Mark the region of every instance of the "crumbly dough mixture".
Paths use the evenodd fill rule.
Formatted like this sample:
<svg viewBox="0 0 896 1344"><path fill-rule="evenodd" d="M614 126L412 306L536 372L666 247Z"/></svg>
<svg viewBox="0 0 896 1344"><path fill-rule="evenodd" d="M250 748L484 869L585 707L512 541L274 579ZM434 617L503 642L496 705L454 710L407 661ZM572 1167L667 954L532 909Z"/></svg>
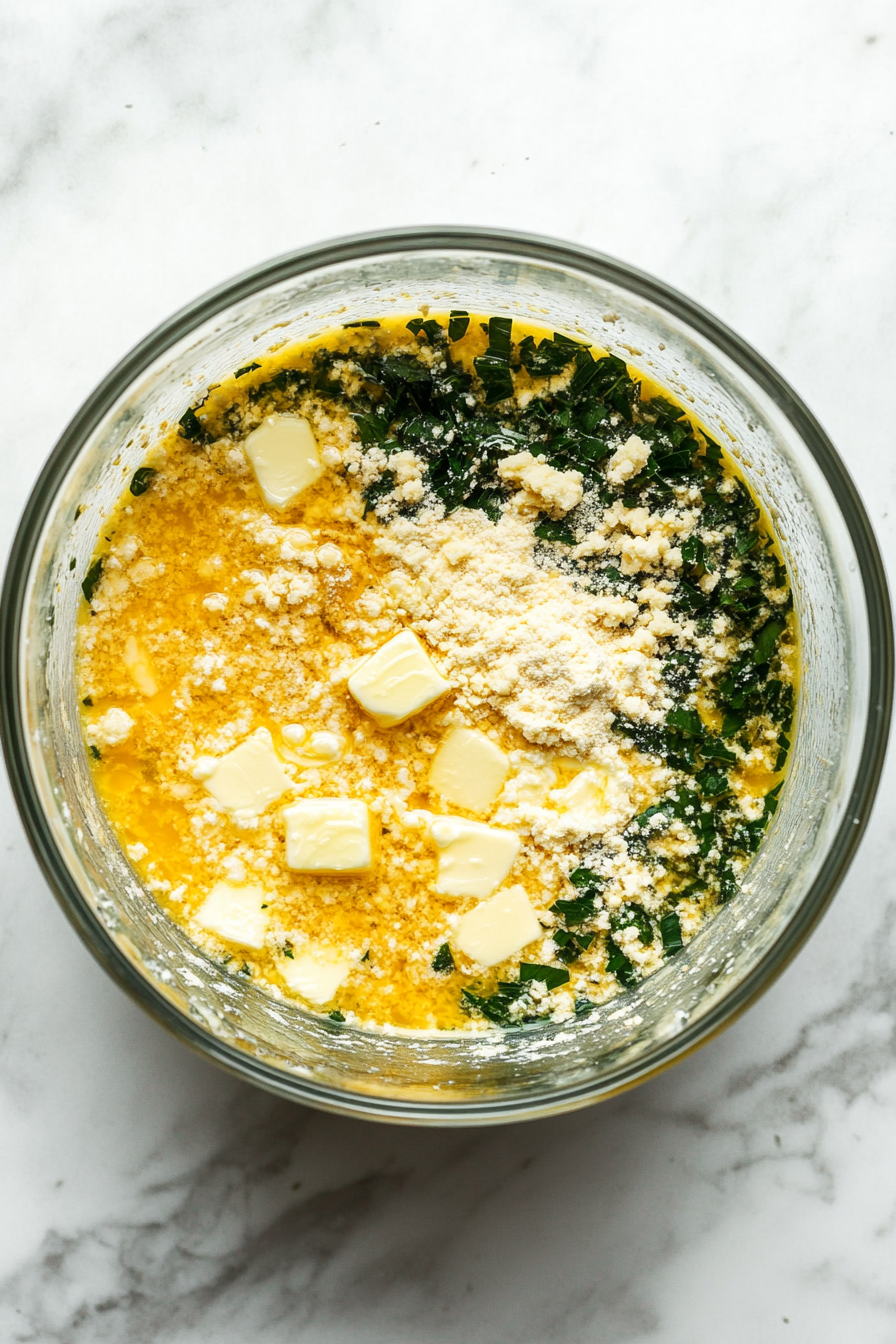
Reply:
<svg viewBox="0 0 896 1344"><path fill-rule="evenodd" d="M592 501L587 536L555 567L536 556L535 520L589 507L581 472L556 470L526 450L504 458L499 475L512 492L496 522L477 509L446 510L426 489L424 460L408 450L388 456L393 490L371 513L361 492L384 471L384 451L361 441L352 416L311 394L301 408L314 430L325 474L284 514L266 508L240 443L243 426L200 449L173 430L147 455L155 474L145 494L126 494L114 518L100 578L79 629L78 677L97 788L130 859L153 896L210 954L278 996L297 997L283 972L305 946L330 947L354 967L324 1009L355 1023L391 1028L485 1029L461 1007L461 986L486 994L513 977L521 960L547 964L556 956L552 904L569 890L566 877L599 848L607 886L591 930L609 929L613 914L631 900L659 910L672 879L653 853L649 866L626 839L626 828L668 792L674 773L612 729L616 718L661 725L674 702L661 674L660 642L684 631L668 611L683 545L699 522L693 489L684 485L663 512ZM433 970L433 960L476 900L436 894L437 855L427 824L434 813L463 814L432 793L427 776L439 742L455 726L478 727L509 755L509 777L486 822L518 834L522 845L507 882L523 886L543 928L540 941L490 970L454 949L455 974ZM314 797L364 798L381 827L373 871L357 876L310 876L285 867L283 804ZM453 692L397 727L380 729L345 689L360 661L408 626L420 637ZM290 792L258 817L236 820L203 786L209 764L261 729L266 729L290 782ZM269 920L264 949L249 952L210 934L195 919L209 891L221 880L263 887ZM557 1021L620 990L600 941L569 965L570 981L557 989L533 985L533 998ZM740 755L733 787L745 818L756 817L775 775L774 733L766 749ZM578 567L601 555L641 582L635 596L589 593L574 582ZM660 966L664 949L631 927L616 930L615 940L640 974ZM634 434L607 462L608 479L621 484L642 469L648 450ZM692 832L678 819L655 842L671 861L695 847ZM732 656L728 639L690 626L689 638L720 667ZM677 906L684 938L692 937L707 913L697 893ZM587 766L599 791L574 789ZM290 724L305 729L306 746L290 741ZM315 739L328 747L316 757L306 745ZM215 395L237 397L237 383Z"/></svg>

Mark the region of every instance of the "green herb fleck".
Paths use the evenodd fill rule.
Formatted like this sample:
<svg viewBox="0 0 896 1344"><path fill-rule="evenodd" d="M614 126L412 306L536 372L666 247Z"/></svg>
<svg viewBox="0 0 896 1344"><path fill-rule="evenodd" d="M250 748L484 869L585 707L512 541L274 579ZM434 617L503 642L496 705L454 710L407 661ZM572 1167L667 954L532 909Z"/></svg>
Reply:
<svg viewBox="0 0 896 1344"><path fill-rule="evenodd" d="M335 1022L345 1022L345 1015L339 1010L337 1009L332 1011L328 1015L328 1017Z"/></svg>
<svg viewBox="0 0 896 1344"><path fill-rule="evenodd" d="M542 982L549 991L569 982L570 977L568 969L530 963L521 963L519 969L521 985L534 980Z"/></svg>
<svg viewBox="0 0 896 1344"><path fill-rule="evenodd" d="M534 533L537 538L548 541L561 543L567 545L574 545L576 540L575 534L565 521L546 518L536 523L534 527Z"/></svg>
<svg viewBox="0 0 896 1344"><path fill-rule="evenodd" d="M510 368L512 349L511 340L512 318L492 317L488 324L489 345L485 354L475 358L473 362L486 394L485 405L492 405L513 396L514 388Z"/></svg>
<svg viewBox="0 0 896 1344"><path fill-rule="evenodd" d="M679 916L673 911L663 916L660 921L660 931L665 955L672 956L684 947Z"/></svg>
<svg viewBox="0 0 896 1344"><path fill-rule="evenodd" d="M381 324L378 320L369 320L357 320L343 324L343 329L360 328L379 328Z"/></svg>
<svg viewBox="0 0 896 1344"><path fill-rule="evenodd" d="M96 760L101 760L101 754L98 748L94 744L90 744L89 751L92 758Z"/></svg>
<svg viewBox="0 0 896 1344"><path fill-rule="evenodd" d="M140 496L146 492L152 480L156 473L156 469L149 467L143 467L136 470L131 480L129 488L130 492L133 496Z"/></svg>
<svg viewBox="0 0 896 1344"><path fill-rule="evenodd" d="M469 324L469 315L466 310L451 310L449 317L448 338L450 342L454 342L458 341L464 337L467 331Z"/></svg>
<svg viewBox="0 0 896 1344"><path fill-rule="evenodd" d="M614 931L620 931L633 926L637 931L640 942L644 945L652 945L654 935L653 926L647 912L638 903L630 902L623 905L619 911L614 914L611 922Z"/></svg>
<svg viewBox="0 0 896 1344"><path fill-rule="evenodd" d="M181 417L178 423L183 437L200 444L205 443L207 439L206 431L202 423L199 419L194 408L190 406Z"/></svg>
<svg viewBox="0 0 896 1344"><path fill-rule="evenodd" d="M440 973L446 973L455 971L455 963L449 945L446 941L438 949L431 963L433 970Z"/></svg>
<svg viewBox="0 0 896 1344"><path fill-rule="evenodd" d="M93 702L92 697L88 696L83 698L82 704L87 707L93 707Z"/></svg>
<svg viewBox="0 0 896 1344"><path fill-rule="evenodd" d="M238 379L247 374L261 368L261 364L257 362L252 362L242 367L235 372L234 377Z"/></svg>
<svg viewBox="0 0 896 1344"><path fill-rule="evenodd" d="M773 654L778 641L786 627L786 623L782 618L773 617L763 625L754 639L753 662L758 666L769 662Z"/></svg>
<svg viewBox="0 0 896 1344"><path fill-rule="evenodd" d="M103 557L99 557L90 568L87 572L81 586L83 594L89 604L93 597L101 577L103 566Z"/></svg>
<svg viewBox="0 0 896 1344"><path fill-rule="evenodd" d="M628 988L634 987L638 978L632 962L618 946L612 938L608 936L606 942L608 955L607 966L607 971L615 976L619 983Z"/></svg>
<svg viewBox="0 0 896 1344"><path fill-rule="evenodd" d="M406 324L412 334L419 337L421 332L430 344L436 341L442 334L443 330L440 324L434 319L425 320L421 318L414 318Z"/></svg>

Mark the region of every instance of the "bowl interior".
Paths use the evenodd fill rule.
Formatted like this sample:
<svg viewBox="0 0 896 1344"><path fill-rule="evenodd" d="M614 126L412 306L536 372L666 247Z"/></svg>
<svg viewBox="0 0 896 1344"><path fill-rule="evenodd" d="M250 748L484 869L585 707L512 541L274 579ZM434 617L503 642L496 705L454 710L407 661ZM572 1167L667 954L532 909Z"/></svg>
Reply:
<svg viewBox="0 0 896 1344"><path fill-rule="evenodd" d="M625 1086L664 1064L729 1018L784 962L829 897L843 867L872 708L873 650L855 531L790 405L720 339L654 285L601 260L531 255L514 246L418 243L311 262L300 257L252 277L174 320L114 373L72 427L32 503L28 563L23 569L18 677L23 768L51 879L89 940L128 988L192 1044L262 1085L319 1105L393 1119L479 1122L562 1109ZM206 388L255 356L353 319L416 311L426 305L540 320L612 351L681 397L734 456L774 523L788 565L801 635L801 679L791 770L769 832L747 875L743 891L686 949L643 984L574 1023L463 1037L366 1032L318 1018L289 1003L276 1002L205 957L144 891L120 848L94 792L80 734L72 655L81 584L104 518L161 427L177 419Z"/></svg>

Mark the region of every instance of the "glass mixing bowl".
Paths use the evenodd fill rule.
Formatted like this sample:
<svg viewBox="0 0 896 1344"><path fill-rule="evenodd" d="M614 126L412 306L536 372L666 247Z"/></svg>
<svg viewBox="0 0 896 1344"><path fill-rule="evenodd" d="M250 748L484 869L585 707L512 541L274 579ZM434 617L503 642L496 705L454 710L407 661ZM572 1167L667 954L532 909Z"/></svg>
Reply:
<svg viewBox="0 0 896 1344"><path fill-rule="evenodd" d="M118 983L184 1043L245 1079L292 1099L343 1113L405 1123L457 1125L517 1121L582 1106L640 1082L718 1032L762 992L789 961L832 899L860 839L875 793L885 748L892 693L892 632L884 572L868 519L839 456L807 408L773 369L722 324L672 289L618 262L571 245L524 235L457 229L412 229L355 237L300 251L259 267L195 302L159 327L110 373L73 418L39 477L13 544L2 600L2 727L7 760L21 816L46 877L85 943ZM427 305L541 320L619 355L696 408L704 425L730 449L774 523L787 561L801 633L801 682L791 767L776 816L737 897L679 954L649 979L580 1020L471 1035L374 1033L331 1021L269 997L202 954L144 891L110 828L94 790L80 731L73 670L74 635L83 579L102 523L159 428L177 420L204 389L261 353L350 320L417 311Z"/></svg>

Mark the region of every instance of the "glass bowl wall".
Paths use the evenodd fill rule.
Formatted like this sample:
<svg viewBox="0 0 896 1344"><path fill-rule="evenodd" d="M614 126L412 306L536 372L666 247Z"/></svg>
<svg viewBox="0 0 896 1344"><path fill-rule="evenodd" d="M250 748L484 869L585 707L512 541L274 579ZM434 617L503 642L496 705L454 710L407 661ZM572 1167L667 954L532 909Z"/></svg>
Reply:
<svg viewBox="0 0 896 1344"><path fill-rule="evenodd" d="M770 983L810 931L837 888L867 819L882 761L890 707L892 659L888 601L880 561L867 518L834 449L803 404L769 366L708 314L664 286L608 258L548 240L465 230L412 230L345 240L275 260L207 296L165 323L112 372L79 412L53 452L26 509L7 573L3 612L3 730L13 787L33 846L59 900L94 954L126 990L189 1045L238 1074L289 1098L347 1113L410 1123L471 1124L526 1118L583 1105L641 1081L720 1029ZM146 894L117 842L95 794L81 738L73 672L74 635L83 578L104 518L161 427L176 421L207 387L264 352L355 319L418 311L426 305L542 321L611 351L681 397L735 457L777 530L789 569L801 634L801 685L791 768L776 817L739 894L684 951L643 984L573 1023L470 1036L367 1033L271 999L206 957Z"/></svg>

